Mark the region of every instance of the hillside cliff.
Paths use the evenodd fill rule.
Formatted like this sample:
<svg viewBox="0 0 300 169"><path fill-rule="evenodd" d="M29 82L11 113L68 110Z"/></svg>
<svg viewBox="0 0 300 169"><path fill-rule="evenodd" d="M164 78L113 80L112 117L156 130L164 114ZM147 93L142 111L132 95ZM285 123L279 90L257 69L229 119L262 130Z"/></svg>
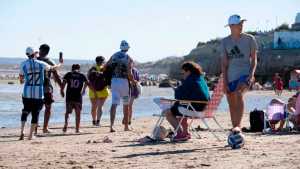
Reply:
<svg viewBox="0 0 300 169"><path fill-rule="evenodd" d="M268 32L249 32L255 36L258 44L258 64L256 74L256 76L265 79L267 75L269 79L274 73L278 72L284 75L291 70L296 68L300 68L300 49L284 49L280 50L276 49L273 49L273 38L274 31ZM221 71L221 65L220 47L221 39L216 39L205 43L199 42L198 44L188 55L184 56L184 60L192 60L200 64L203 68L207 75L213 76L219 74Z"/></svg>

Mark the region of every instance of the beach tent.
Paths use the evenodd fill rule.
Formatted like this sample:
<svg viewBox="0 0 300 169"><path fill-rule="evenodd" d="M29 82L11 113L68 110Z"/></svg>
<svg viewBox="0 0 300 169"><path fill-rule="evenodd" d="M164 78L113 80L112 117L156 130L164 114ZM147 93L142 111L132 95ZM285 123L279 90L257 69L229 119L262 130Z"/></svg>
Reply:
<svg viewBox="0 0 300 169"><path fill-rule="evenodd" d="M292 90L296 90L300 89L300 80L299 82L300 78L300 70L298 69L294 69L296 70L291 71L290 76L289 85L289 89Z"/></svg>

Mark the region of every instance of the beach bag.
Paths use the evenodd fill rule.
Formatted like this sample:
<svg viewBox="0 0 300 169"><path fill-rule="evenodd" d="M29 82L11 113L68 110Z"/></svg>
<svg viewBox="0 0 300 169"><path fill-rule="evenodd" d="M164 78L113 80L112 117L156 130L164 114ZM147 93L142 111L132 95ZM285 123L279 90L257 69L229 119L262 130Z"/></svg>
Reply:
<svg viewBox="0 0 300 169"><path fill-rule="evenodd" d="M135 84L137 85L131 85L130 89L131 91L131 96L135 98L138 98L141 94L142 90L142 86L138 83Z"/></svg>
<svg viewBox="0 0 300 169"><path fill-rule="evenodd" d="M88 79L91 84L95 89L96 91L100 91L104 89L107 85L107 83L104 73L97 71L94 67L89 70Z"/></svg>
<svg viewBox="0 0 300 169"><path fill-rule="evenodd" d="M262 132L262 131L264 128L264 111L262 110L254 109L254 110L250 112L250 119L249 117L250 123L250 130L254 132Z"/></svg>
<svg viewBox="0 0 300 169"><path fill-rule="evenodd" d="M142 87L140 83L137 83L136 87L137 89L137 90L139 97L142 93Z"/></svg>
<svg viewBox="0 0 300 169"><path fill-rule="evenodd" d="M163 140L167 137L169 133L167 129L165 127L161 126L156 126L152 134L153 136L153 138L151 139L156 140L158 141Z"/></svg>

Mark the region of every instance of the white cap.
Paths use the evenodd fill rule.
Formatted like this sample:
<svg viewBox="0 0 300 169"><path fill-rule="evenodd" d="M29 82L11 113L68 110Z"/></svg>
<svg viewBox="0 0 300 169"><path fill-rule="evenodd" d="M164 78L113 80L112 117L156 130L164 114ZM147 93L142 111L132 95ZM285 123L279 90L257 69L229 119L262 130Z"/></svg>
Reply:
<svg viewBox="0 0 300 169"><path fill-rule="evenodd" d="M228 24L224 26L235 25L240 24L242 22L246 21L246 19L241 19L241 17L239 15L235 14L233 15L231 15L228 20Z"/></svg>
<svg viewBox="0 0 300 169"><path fill-rule="evenodd" d="M127 41L123 40L122 40L120 45L120 49L123 50L128 50L130 47Z"/></svg>
<svg viewBox="0 0 300 169"><path fill-rule="evenodd" d="M26 55L30 56L34 54L35 52L33 48L31 47L27 47L26 50Z"/></svg>

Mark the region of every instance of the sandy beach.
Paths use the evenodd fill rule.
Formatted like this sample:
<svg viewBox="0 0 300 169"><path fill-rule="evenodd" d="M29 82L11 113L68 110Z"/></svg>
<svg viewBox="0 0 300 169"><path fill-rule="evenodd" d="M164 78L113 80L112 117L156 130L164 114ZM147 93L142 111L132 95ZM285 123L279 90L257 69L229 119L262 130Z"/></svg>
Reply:
<svg viewBox="0 0 300 169"><path fill-rule="evenodd" d="M201 1L135 1L131 0L115 1L62 1L54 0L8 1L1 0L0 7L0 98L0 169L300 169L300 0L270 1L219 1L215 0ZM171 124L165 118L161 124L162 111Z"/></svg>
<svg viewBox="0 0 300 169"><path fill-rule="evenodd" d="M81 134L76 134L72 123L66 134L61 133L62 124L51 125L52 133L47 135L40 134L33 140L18 141L19 128L4 128L0 129L0 168L179 168L249 168L253 169L264 168L286 168L293 169L300 168L300 138L298 134L268 135L263 135L260 133L245 133L246 137L246 145L241 149L235 150L225 147L228 132L221 132L218 130L214 131L221 137L222 141L217 141L209 131L200 131L201 139L194 137L186 142L172 143L168 140L153 144L140 144L137 140L147 135L149 136L157 117L135 119L132 123L132 131L124 132L120 121L116 121L116 128L117 132L109 134L108 121L104 121L100 128L91 127L91 124L82 124ZM229 113L217 113L217 118L226 129L230 128ZM248 118L249 114L245 114L243 121L244 126L249 126ZM105 137L111 139L113 143L103 143ZM194 126L200 125L203 126L199 121L195 121ZM218 128L210 122L209 122L214 129ZM165 120L164 126L170 128Z"/></svg>

